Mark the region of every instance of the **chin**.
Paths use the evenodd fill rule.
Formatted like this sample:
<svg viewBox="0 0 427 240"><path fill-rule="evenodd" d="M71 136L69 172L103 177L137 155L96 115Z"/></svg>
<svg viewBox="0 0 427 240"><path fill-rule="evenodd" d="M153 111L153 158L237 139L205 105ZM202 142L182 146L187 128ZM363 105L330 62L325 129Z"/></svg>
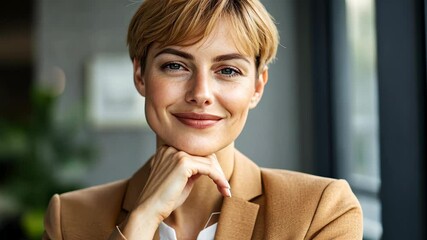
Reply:
<svg viewBox="0 0 427 240"><path fill-rule="evenodd" d="M210 142L206 142L201 139L196 139L198 140L193 139L193 141L187 141L183 139L176 139L176 141L165 141L163 142L167 144L165 145L171 146L177 149L177 150L185 152L191 155L198 156L207 156L217 152L223 149L226 145L224 146Z"/></svg>
<svg viewBox="0 0 427 240"><path fill-rule="evenodd" d="M191 155L198 156L207 156L217 152L218 151L222 149L213 148L212 146L206 147L208 146L192 145L187 145L183 144L185 145L180 145L176 146L172 145L172 146L181 151L183 151Z"/></svg>
<svg viewBox="0 0 427 240"><path fill-rule="evenodd" d="M163 137L157 133L157 144L170 146L173 147L179 151L182 151L195 156L207 156L218 152L222 150L234 142L229 139L232 142L221 140L217 138L210 136L203 136L205 137L195 135L177 136L172 137L167 135Z"/></svg>

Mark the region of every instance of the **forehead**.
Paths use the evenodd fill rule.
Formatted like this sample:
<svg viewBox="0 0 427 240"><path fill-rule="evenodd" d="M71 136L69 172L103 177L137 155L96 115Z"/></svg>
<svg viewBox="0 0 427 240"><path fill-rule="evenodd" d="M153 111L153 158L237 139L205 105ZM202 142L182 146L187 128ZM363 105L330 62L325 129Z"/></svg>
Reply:
<svg viewBox="0 0 427 240"><path fill-rule="evenodd" d="M255 58L255 54L247 48L243 47L248 44L243 43L239 34L244 34L237 29L236 30L228 20L224 19L219 19L215 24L211 30L205 36L201 36L183 37L180 42L154 42L150 48L148 52L154 52L152 50L157 51L167 47L173 47L181 50L188 51L205 51L214 49L219 55L223 53L237 53L249 58Z"/></svg>

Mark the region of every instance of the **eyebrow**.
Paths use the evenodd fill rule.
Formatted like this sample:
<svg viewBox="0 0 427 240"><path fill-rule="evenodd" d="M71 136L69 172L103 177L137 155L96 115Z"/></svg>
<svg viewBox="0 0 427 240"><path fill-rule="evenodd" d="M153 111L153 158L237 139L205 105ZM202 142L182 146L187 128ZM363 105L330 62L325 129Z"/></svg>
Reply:
<svg viewBox="0 0 427 240"><path fill-rule="evenodd" d="M195 60L194 56L188 53L178 50L171 48L165 48L157 53L155 56L156 57L157 57L162 54L169 54L176 55L183 58L191 60ZM250 62L247 58L240 54L236 53L232 53L230 54L226 54L217 56L213 58L213 61L216 62L225 61L229 60L238 59L246 61L247 63L251 63Z"/></svg>
<svg viewBox="0 0 427 240"><path fill-rule="evenodd" d="M214 62L217 62L231 60L235 59L247 61L245 62L250 63L248 59L242 55L237 53L233 53L231 54L227 54L218 56L213 59Z"/></svg>
<svg viewBox="0 0 427 240"><path fill-rule="evenodd" d="M194 60L194 56L188 53L178 50L171 48L166 48L158 52L155 56L155 58L162 54L169 54L176 55L183 58L191 60Z"/></svg>

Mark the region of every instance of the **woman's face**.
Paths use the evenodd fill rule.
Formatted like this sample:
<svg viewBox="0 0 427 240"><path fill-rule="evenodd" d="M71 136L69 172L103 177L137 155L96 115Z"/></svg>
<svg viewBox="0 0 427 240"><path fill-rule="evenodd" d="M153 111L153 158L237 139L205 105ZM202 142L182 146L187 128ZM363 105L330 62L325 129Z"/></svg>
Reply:
<svg viewBox="0 0 427 240"><path fill-rule="evenodd" d="M204 156L218 151L232 144L242 130L246 121L249 109L254 108L260 99L267 80L267 69L257 76L254 57L239 53L230 35L238 29L233 29L224 21L220 21L213 32L207 37L196 44L188 46L168 46L160 49L157 43L149 49L146 61L145 70L141 73L139 62L134 60L135 84L138 90L145 98L145 108L147 121L161 143L165 144L194 155Z"/></svg>

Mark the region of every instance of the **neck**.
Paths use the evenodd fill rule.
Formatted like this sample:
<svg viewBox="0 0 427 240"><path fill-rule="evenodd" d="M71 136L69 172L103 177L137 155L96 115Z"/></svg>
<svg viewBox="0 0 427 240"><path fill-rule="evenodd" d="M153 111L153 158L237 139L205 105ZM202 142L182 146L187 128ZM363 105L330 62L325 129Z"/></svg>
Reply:
<svg viewBox="0 0 427 240"><path fill-rule="evenodd" d="M201 176L195 183L191 192L186 201L171 214L165 221L165 223L174 228L178 236L179 234L183 239L186 236L195 239L198 233L202 230L211 214L214 212L219 212L221 209L223 197L218 191L216 186L210 178L206 176ZM215 153L219 163L227 179L230 180L233 171L234 163L234 156L235 152L234 143L231 144ZM157 140L157 145L159 148L162 144L162 141Z"/></svg>

